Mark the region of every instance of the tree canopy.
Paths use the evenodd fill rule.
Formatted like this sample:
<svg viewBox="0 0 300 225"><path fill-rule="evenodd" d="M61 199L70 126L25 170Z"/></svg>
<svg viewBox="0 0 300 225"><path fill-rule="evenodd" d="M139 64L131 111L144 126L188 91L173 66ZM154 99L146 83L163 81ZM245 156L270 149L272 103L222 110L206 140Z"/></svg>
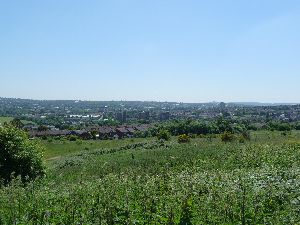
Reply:
<svg viewBox="0 0 300 225"><path fill-rule="evenodd" d="M27 134L23 131L11 125L6 125L0 128L0 180L3 180L5 184L10 181L12 177L17 176L21 177L22 181L31 180L43 175L44 175L45 169L43 162L43 158L42 149L36 142L29 140Z"/></svg>

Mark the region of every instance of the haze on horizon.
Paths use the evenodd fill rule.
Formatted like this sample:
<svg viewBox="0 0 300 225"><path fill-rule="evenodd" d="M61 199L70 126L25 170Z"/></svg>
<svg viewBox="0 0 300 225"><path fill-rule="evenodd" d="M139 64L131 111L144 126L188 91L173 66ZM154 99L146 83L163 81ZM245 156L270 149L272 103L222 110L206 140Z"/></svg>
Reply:
<svg viewBox="0 0 300 225"><path fill-rule="evenodd" d="M181 0L125 1L120 0L102 1L92 0L84 3L78 0L66 0L22 1L0 1L0 97L11 97L35 99L125 100L193 102L209 102L213 101L238 102L300 103L299 85L300 81L300 2L296 0L255 0L251 1L241 0L208 1L196 0L185 1Z"/></svg>

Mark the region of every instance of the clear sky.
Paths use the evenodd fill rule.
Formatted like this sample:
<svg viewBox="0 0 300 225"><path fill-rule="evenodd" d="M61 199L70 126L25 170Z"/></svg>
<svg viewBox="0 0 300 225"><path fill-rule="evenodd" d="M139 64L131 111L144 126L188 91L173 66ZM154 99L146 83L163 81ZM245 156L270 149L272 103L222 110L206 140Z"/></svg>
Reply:
<svg viewBox="0 0 300 225"><path fill-rule="evenodd" d="M12 97L42 99L122 100L145 100L191 102L225 101L300 102L300 0L154 0L34 0L0 0L0 97Z"/></svg>

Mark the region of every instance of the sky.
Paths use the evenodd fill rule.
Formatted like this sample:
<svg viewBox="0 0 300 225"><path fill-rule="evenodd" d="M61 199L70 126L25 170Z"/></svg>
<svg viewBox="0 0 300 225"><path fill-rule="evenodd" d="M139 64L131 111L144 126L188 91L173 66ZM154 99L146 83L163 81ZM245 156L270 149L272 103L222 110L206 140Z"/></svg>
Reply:
<svg viewBox="0 0 300 225"><path fill-rule="evenodd" d="M240 102L300 103L300 0L153 0L149 1L143 0L42 0L0 0L0 97L11 97L31 99L129 100L192 102L208 102L213 101Z"/></svg>

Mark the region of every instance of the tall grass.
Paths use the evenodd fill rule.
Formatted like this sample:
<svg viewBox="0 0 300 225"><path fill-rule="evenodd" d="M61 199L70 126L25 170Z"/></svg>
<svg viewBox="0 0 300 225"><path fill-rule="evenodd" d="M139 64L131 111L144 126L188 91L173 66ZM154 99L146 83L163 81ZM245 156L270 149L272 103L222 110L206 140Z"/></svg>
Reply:
<svg viewBox="0 0 300 225"><path fill-rule="evenodd" d="M104 147L92 150L77 151L69 155L61 157L48 163L48 178L33 182L25 186L17 179L9 186L0 188L0 224L296 224L300 222L300 143L297 135L292 134L285 136L280 134L266 133L272 137L266 140L258 134L257 139L253 138L251 142L239 143L222 143L217 139L212 140L204 138L194 139L191 143L179 144L175 140L168 142L157 142L153 140L140 140L136 143L126 143L122 146Z"/></svg>

